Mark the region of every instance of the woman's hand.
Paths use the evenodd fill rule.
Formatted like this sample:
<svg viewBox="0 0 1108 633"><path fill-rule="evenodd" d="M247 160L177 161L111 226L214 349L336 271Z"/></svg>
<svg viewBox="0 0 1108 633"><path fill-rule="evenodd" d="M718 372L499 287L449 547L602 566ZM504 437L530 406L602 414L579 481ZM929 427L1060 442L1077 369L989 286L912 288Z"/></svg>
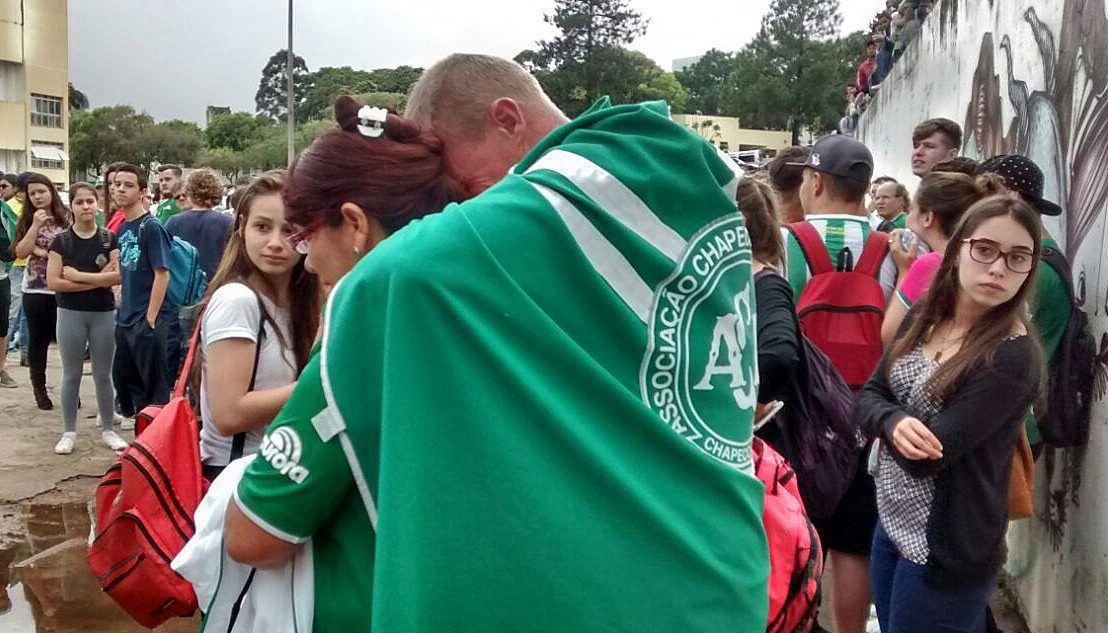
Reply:
<svg viewBox="0 0 1108 633"><path fill-rule="evenodd" d="M41 209L35 211L32 220L32 227L37 231L52 215L49 210Z"/></svg>
<svg viewBox="0 0 1108 633"><path fill-rule="evenodd" d="M899 453L908 459L917 460L942 458L942 444L934 434L919 419L912 417L906 417L898 422L894 428L892 436L892 443Z"/></svg>
<svg viewBox="0 0 1108 633"><path fill-rule="evenodd" d="M898 270L898 277L902 279L907 271L919 256L918 248L919 242L919 237L913 234L906 249L902 239L905 229L895 229L889 234L891 235L889 249Z"/></svg>
<svg viewBox="0 0 1108 633"><path fill-rule="evenodd" d="M77 281L77 269L71 266L63 266L62 276L63 278L72 281Z"/></svg>

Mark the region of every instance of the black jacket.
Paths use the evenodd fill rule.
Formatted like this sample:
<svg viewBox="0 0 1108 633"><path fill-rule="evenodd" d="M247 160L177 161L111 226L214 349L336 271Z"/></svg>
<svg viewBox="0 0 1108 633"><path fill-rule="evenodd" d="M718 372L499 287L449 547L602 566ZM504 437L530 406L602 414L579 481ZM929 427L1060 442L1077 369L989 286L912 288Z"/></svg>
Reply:
<svg viewBox="0 0 1108 633"><path fill-rule="evenodd" d="M944 400L941 412L925 422L943 445L942 459L910 460L898 454L891 442L894 425L908 415L894 396L887 381L887 354L858 396L855 417L866 433L884 440L895 460L913 477L935 477L935 492L927 526L929 553L923 579L935 589L956 590L980 585L1000 570L1006 555L1004 540L1008 515L1008 495L1013 456L1023 420L1037 393L1042 368L1036 361L1035 342L1027 335L1003 341L991 359L971 372Z"/></svg>

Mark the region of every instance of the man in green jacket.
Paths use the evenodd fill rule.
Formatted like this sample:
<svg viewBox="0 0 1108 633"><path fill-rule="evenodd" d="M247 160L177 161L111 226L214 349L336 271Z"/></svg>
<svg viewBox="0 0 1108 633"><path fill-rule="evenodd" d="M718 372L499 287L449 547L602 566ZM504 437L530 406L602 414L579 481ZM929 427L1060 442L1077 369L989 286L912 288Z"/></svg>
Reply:
<svg viewBox="0 0 1108 633"><path fill-rule="evenodd" d="M1042 343L1045 358L1048 366L1056 351L1073 309L1068 296L1064 281L1055 269L1044 261L1040 261L1037 272L1037 282L1034 295L1030 299L1033 323ZM998 155L980 164L977 174L994 173L1002 178L1010 195L1026 202L1042 215L1059 216L1063 209L1057 204L1043 198L1043 172L1032 160L1020 155ZM1033 414L1028 413L1025 423L1028 439L1036 456L1042 451L1042 438ZM1044 249L1049 248L1065 254L1044 226L1042 230L1041 244Z"/></svg>
<svg viewBox="0 0 1108 633"><path fill-rule="evenodd" d="M672 119L664 102L614 106L605 98L573 121L567 121L523 68L511 61L479 55L454 55L428 69L412 91L407 114L442 137L449 171L473 199L413 223L378 244L336 287L326 309L320 351L305 370L228 507L226 541L230 557L256 566L287 560L310 537L315 563L315 631L633 631L639 633L761 633L766 628L768 552L761 516L764 489L754 476L750 448L758 382L749 238L734 203L738 174L712 147Z"/></svg>

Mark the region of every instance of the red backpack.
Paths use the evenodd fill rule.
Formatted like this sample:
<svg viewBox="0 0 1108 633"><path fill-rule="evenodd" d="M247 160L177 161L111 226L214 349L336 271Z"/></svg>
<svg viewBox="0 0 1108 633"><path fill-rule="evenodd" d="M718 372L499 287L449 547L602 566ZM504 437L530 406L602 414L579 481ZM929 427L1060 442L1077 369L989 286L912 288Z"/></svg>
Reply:
<svg viewBox="0 0 1108 633"><path fill-rule="evenodd" d="M192 585L169 566L195 531L193 515L207 486L201 475L197 419L184 394L198 339L194 334L183 368L169 403L162 407L146 407L139 416L150 416L152 422L120 456L119 461L108 469L96 491L96 537L89 549L87 560L102 589L140 624L152 629L172 617L192 615L198 606Z"/></svg>
<svg viewBox="0 0 1108 633"><path fill-rule="evenodd" d="M806 259L811 275L797 302L797 312L802 332L830 359L852 390L857 391L866 383L880 360L883 349L880 333L886 302L878 278L881 265L888 251L888 234L872 230L852 271L836 271L819 233L809 222L789 223L788 228L795 237Z"/></svg>
<svg viewBox="0 0 1108 633"><path fill-rule="evenodd" d="M808 633L815 622L820 601L819 584L823 569L823 555L819 538L806 512L797 487L795 473L785 460L760 438L755 437L752 446L755 474L765 487L763 522L768 539L770 559L768 633Z"/></svg>

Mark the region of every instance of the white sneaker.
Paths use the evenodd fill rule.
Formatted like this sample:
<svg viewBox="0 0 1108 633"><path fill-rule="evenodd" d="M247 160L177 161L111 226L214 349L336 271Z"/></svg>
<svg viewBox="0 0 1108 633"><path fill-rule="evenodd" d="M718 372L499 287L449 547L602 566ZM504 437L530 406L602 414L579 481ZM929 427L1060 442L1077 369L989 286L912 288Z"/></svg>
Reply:
<svg viewBox="0 0 1108 633"><path fill-rule="evenodd" d="M54 452L59 455L67 455L72 453L76 437L76 432L65 432L54 448Z"/></svg>
<svg viewBox="0 0 1108 633"><path fill-rule="evenodd" d="M102 440L104 444L116 452L120 452L124 450L129 446L128 442L119 437L113 430L106 430L102 432Z"/></svg>
<svg viewBox="0 0 1108 633"><path fill-rule="evenodd" d="M135 419L132 417L126 417L116 413L114 416L114 422L123 430L133 430L135 427Z"/></svg>

